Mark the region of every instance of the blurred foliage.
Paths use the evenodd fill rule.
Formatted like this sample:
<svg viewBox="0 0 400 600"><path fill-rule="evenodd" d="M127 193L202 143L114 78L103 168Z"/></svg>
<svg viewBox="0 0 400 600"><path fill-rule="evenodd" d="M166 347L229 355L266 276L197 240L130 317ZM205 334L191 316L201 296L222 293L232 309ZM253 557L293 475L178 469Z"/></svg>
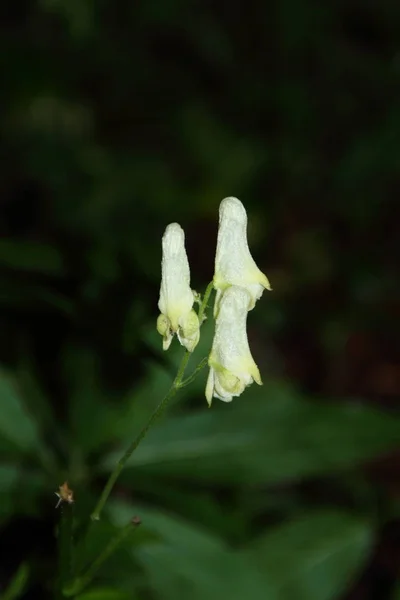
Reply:
<svg viewBox="0 0 400 600"><path fill-rule="evenodd" d="M144 523L115 553L78 600L218 600L397 600L400 596L400 486L398 397L400 392L398 248L400 140L400 5L393 2L288 0L272 3L249 0L246 4L69 0L4 1L0 8L1 147L0 276L0 592L3 600L53 597L59 512L55 493L66 478L75 492L74 521L78 568L84 568L134 514ZM167 223L178 220L185 229L194 287L201 292L212 277L219 201L230 194L241 198L248 210L250 246L261 268L267 273L273 288L249 315L249 338L265 384L228 405L216 402L209 411L204 400L205 372L177 397L166 416L144 440L120 478L101 521L92 525L83 541L89 515L111 468L166 392L176 372L182 350L175 344L163 355L155 328L160 270L160 238ZM207 354L212 338L212 319L204 326L197 361Z"/></svg>

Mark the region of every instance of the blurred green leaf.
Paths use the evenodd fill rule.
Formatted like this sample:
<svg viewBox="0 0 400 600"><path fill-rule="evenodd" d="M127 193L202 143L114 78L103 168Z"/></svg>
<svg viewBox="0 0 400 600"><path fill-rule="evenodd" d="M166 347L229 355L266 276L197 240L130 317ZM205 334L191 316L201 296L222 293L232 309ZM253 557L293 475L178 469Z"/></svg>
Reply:
<svg viewBox="0 0 400 600"><path fill-rule="evenodd" d="M55 433L56 425L56 421L50 398L45 392L35 372L33 357L27 351L16 373L18 382L18 387L24 399L24 403L30 413L35 414L35 422L42 427L53 431L53 435L57 436L60 432Z"/></svg>
<svg viewBox="0 0 400 600"><path fill-rule="evenodd" d="M19 394L16 384L12 379L5 371L0 369L0 403L1 407L0 414L0 450L2 445L2 437L6 443L11 443L16 447L23 451L28 451L33 450L40 445L40 438L37 427L32 415L27 411Z"/></svg>
<svg viewBox="0 0 400 600"><path fill-rule="evenodd" d="M144 469L151 473L197 480L249 484L266 483L271 484L321 473L326 474L358 463L397 446L400 433L400 421L392 416L360 404L334 404L323 402L309 402L301 399L288 387L268 381L261 392L255 386L245 392L245 396L228 405L214 404L212 409L170 418L154 427L132 456L129 465L136 468L131 472L137 481L138 469ZM114 465L119 452L107 457L103 465L107 471ZM127 480L129 472L122 476Z"/></svg>
<svg viewBox="0 0 400 600"><path fill-rule="evenodd" d="M154 534L149 543L146 539L144 541L146 545L151 545L155 544L154 535L158 536L159 540L176 545L184 545L189 544L205 552L211 553L225 549L225 543L217 536L209 533L206 527L198 527L186 521L165 511L159 511L143 505L133 505L127 502L111 499L106 508L112 522L119 527L124 525L136 514L140 517L142 524L139 531L146 530ZM133 538L133 543L139 538Z"/></svg>
<svg viewBox="0 0 400 600"><path fill-rule="evenodd" d="M373 540L371 525L344 513L329 511L321 511L313 513L277 527L256 542L253 546L251 556L265 578L276 590L278 600L332 600L338 598L345 589L350 580L357 575L365 562Z"/></svg>
<svg viewBox="0 0 400 600"><path fill-rule="evenodd" d="M27 584L30 570L28 565L26 563L22 563L13 577L10 583L5 591L1 596L2 600L15 600L20 597L23 593Z"/></svg>
<svg viewBox="0 0 400 600"><path fill-rule="evenodd" d="M114 438L114 431L116 411L113 406L107 403L103 395L98 374L99 365L95 355L85 349L69 347L65 350L64 359L64 368L66 380L68 381L70 394L69 411L70 422L74 437L81 450L86 453L100 448L102 444Z"/></svg>
<svg viewBox="0 0 400 600"><path fill-rule="evenodd" d="M90 33L93 26L93 6L91 2L73 0L67 2L63 0L41 0L40 4L43 6L44 10L58 14L66 20L72 39L84 37Z"/></svg>
<svg viewBox="0 0 400 600"><path fill-rule="evenodd" d="M78 600L134 600L138 597L127 592L121 591L111 588L97 588L79 595L75 598Z"/></svg>
<svg viewBox="0 0 400 600"><path fill-rule="evenodd" d="M400 584L397 585L397 586L392 600L400 600Z"/></svg>
<svg viewBox="0 0 400 600"><path fill-rule="evenodd" d="M245 556L227 550L211 553L204 553L195 547L188 545L179 547L157 545L138 551L138 558L148 575L150 587L157 592L157 597L168 600L174 600L178 597L189 597L196 600L229 598L233 600L241 600L245 598L249 600L278 600L276 595L267 582L263 580L250 560Z"/></svg>
<svg viewBox="0 0 400 600"><path fill-rule="evenodd" d="M32 271L52 275L62 275L64 270L62 258L57 250L50 245L19 240L14 240L2 239L0 242L0 264L4 265L13 269L25 271Z"/></svg>
<svg viewBox="0 0 400 600"><path fill-rule="evenodd" d="M232 540L238 539L240 540L248 534L248 522L254 513L255 491L253 490L249 493L243 492L243 496L248 500L247 506L243 499L238 500L236 509L227 510L223 504L215 501L215 490L210 487L206 488L195 486L190 491L184 482L170 481L169 477L153 477L151 473L147 474L141 471L137 487L141 496L147 499L150 504L154 502L166 510L178 510L181 517L189 520L194 523L205 522L216 534L228 536ZM260 491L260 496L263 509L265 509L266 497L265 493ZM282 502L278 507L282 509Z"/></svg>
<svg viewBox="0 0 400 600"><path fill-rule="evenodd" d="M86 453L99 449L104 444L126 438L130 440L138 433L168 390L172 383L174 377L163 366L154 362L149 362L145 375L137 387L125 396L123 403L113 405L103 392L98 372L99 367L96 357L88 351L71 347L66 350L64 361L66 375L70 385L71 396L69 405L70 409L70 422L74 432L74 437L82 450Z"/></svg>
<svg viewBox="0 0 400 600"><path fill-rule="evenodd" d="M146 572L151 586L159 598L170 600L182 597L188 597L198 600L216 600L226 597L232 600L241 600L245 597L249 600L273 600L277 599L268 583L264 581L247 554L231 551L224 542L205 528L196 527L170 514L156 511L141 507L135 507L143 522L143 526L159 536L160 540L134 545L132 549L133 554ZM128 504L112 501L107 509L118 524L126 522L127 517L132 514L132 509Z"/></svg>

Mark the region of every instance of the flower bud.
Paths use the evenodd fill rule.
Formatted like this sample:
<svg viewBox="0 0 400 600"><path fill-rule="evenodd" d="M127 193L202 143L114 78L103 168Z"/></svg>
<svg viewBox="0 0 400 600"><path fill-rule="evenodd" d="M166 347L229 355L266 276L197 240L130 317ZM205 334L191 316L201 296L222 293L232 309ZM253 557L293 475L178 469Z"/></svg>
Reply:
<svg viewBox="0 0 400 600"><path fill-rule="evenodd" d="M213 396L228 403L235 396L239 396L249 384L256 380L257 385L262 383L258 368L251 354L247 337L246 326L248 307L251 301L250 291L242 287L233 285L225 290L221 298L215 326L215 331L212 348L208 362L210 369L206 387L206 397L209 405L211 405Z"/></svg>
<svg viewBox="0 0 400 600"><path fill-rule="evenodd" d="M163 337L163 349L168 350L173 337L176 333L181 344L192 353L199 340L199 321L196 313L193 309L193 304L196 297L190 287L190 270L185 248L185 237L183 229L176 223L171 223L166 229L162 239L162 277L158 307L161 313L157 320L157 330Z"/></svg>
<svg viewBox="0 0 400 600"><path fill-rule="evenodd" d="M260 271L250 253L247 240L247 216L246 211L241 201L233 197L227 197L221 202L219 210L219 226L215 261L214 286L217 291L214 311L214 315L218 314L221 296L228 287L232 285L244 287L249 293L249 303L248 310L253 309L257 300L261 297L264 289L271 290L270 284L266 276Z"/></svg>

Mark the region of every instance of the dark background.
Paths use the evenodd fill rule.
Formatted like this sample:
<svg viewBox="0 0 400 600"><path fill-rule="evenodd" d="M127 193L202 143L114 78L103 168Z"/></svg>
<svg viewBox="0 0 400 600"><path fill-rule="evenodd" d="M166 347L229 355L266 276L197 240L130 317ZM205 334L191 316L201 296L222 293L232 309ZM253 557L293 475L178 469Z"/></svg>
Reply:
<svg viewBox="0 0 400 600"><path fill-rule="evenodd" d="M138 513L144 522L137 535L107 563L82 600L168 599L365 600L400 599L396 578L400 563L399 403L400 381L399 316L400 4L392 0L366 0L208 2L101 0L2 1L0 9L0 278L1 324L0 353L0 591L14 579L18 594L6 598L50 598L56 572L57 488L67 478L74 491L77 537L116 458L137 432L170 385L182 352L177 343L164 355L155 328L160 277L161 236L168 222L177 221L185 228L193 288L202 292L212 277L219 203L227 195L239 196L248 210L251 251L273 286L249 315L249 341L265 385L253 386L229 406L216 401L209 411L204 399L205 371L180 397L142 445L116 487L103 518L92 533L89 546L78 551L78 565L96 555L116 528ZM191 367L210 351L212 318L202 330L202 340Z"/></svg>

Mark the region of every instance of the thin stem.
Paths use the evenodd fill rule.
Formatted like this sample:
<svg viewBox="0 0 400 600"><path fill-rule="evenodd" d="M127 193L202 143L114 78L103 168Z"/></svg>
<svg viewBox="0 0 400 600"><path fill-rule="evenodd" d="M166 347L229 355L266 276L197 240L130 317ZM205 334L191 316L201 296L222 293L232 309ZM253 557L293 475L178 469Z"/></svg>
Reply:
<svg viewBox="0 0 400 600"><path fill-rule="evenodd" d="M182 384L182 381L191 353L186 351L182 359L176 376L169 390L154 411L146 424L129 446L124 454L117 463L109 478L91 515L92 522L100 519L100 515L109 496L121 472L129 459L154 423L164 411L169 402L175 395ZM200 306L198 315L200 324L202 324L204 315L211 292L213 288L213 281L207 287Z"/></svg>
<svg viewBox="0 0 400 600"><path fill-rule="evenodd" d="M99 520L103 508L121 472L135 450L146 435L153 424L164 411L169 402L179 389L184 372L190 357L190 352L186 351L183 357L176 377L171 387L154 411L147 422L138 435L131 443L122 457L117 463L108 480L105 486L98 502L94 510L91 515L91 520Z"/></svg>
<svg viewBox="0 0 400 600"><path fill-rule="evenodd" d="M58 579L58 597L63 599L62 589L68 582L72 576L73 562L72 549L73 551L73 504L62 500L60 509L61 515L59 526L58 544L59 554Z"/></svg>
<svg viewBox="0 0 400 600"><path fill-rule="evenodd" d="M181 382L179 387L182 388L188 385L194 381L198 374L207 364L208 360L208 356L205 356L197 366L191 375Z"/></svg>
<svg viewBox="0 0 400 600"><path fill-rule="evenodd" d="M198 316L200 324L201 325L202 324L205 311L208 305L208 301L212 292L213 288L213 281L211 281L208 285L204 294L201 305L200 306Z"/></svg>
<svg viewBox="0 0 400 600"><path fill-rule="evenodd" d="M69 597L74 596L81 592L86 587L90 584L97 572L103 564L117 549L134 530L142 523L138 517L135 517L113 537L108 544L95 560L91 563L87 569L71 583L64 588L63 592L65 596Z"/></svg>

